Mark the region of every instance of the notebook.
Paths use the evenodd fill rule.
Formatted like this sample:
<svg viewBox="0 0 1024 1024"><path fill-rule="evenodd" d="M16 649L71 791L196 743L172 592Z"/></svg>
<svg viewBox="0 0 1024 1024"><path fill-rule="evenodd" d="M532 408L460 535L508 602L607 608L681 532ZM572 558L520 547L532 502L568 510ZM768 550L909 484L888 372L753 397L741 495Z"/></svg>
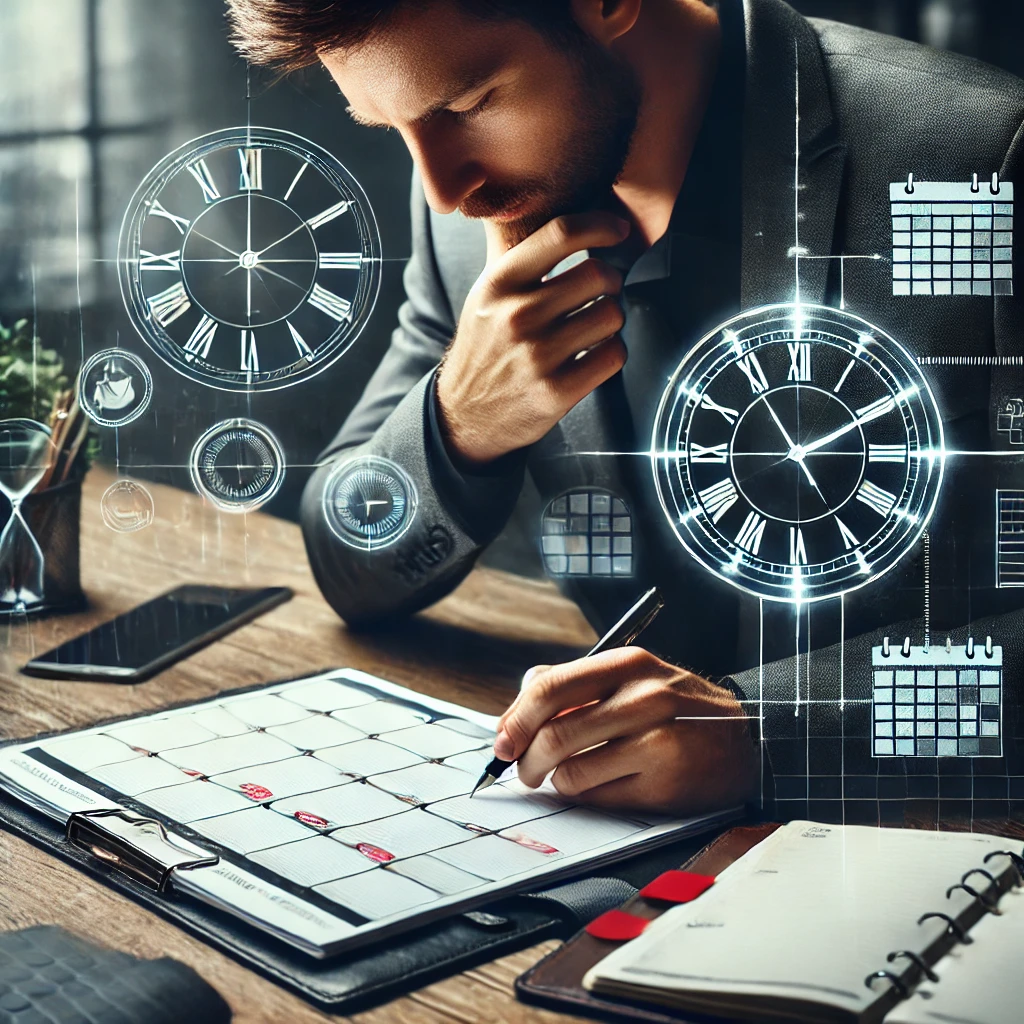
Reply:
<svg viewBox="0 0 1024 1024"><path fill-rule="evenodd" d="M617 948L587 972L583 986L594 994L667 1006L671 1009L746 1020L882 1021L892 1024L999 1024L1020 1021L1018 966L1024 953L1024 898L1018 846L988 835L829 825L800 821L783 826L721 873L713 886L691 902L679 905L653 921L639 937Z"/></svg>
<svg viewBox="0 0 1024 1024"><path fill-rule="evenodd" d="M323 958L454 913L469 911L506 894L534 889L691 834L711 829L740 815L739 809L684 820L643 813L613 814L573 806L548 785L534 792L518 782L513 773L470 800L468 794L491 757L496 719L351 669L344 669L43 739L19 742L0 749L0 796L7 794L67 826L69 840L152 888L175 891L225 911L315 958Z"/></svg>

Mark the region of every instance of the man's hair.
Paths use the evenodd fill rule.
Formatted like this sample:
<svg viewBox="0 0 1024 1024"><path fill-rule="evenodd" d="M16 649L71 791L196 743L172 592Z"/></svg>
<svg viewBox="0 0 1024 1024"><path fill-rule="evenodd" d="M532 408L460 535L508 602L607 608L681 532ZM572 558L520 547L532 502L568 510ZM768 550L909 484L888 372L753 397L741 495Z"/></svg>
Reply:
<svg viewBox="0 0 1024 1024"><path fill-rule="evenodd" d="M232 41L243 57L254 64L274 67L285 73L317 64L320 53L360 45L385 28L401 9L427 9L435 0L227 0ZM572 15L570 0L454 0L468 14L487 20L514 19L531 25L553 40L568 43L578 38L580 31Z"/></svg>

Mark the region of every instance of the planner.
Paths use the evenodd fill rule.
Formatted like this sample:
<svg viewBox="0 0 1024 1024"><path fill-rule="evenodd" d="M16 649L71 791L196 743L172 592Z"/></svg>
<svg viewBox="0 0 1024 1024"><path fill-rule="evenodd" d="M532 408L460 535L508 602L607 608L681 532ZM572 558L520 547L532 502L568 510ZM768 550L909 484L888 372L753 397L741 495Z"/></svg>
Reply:
<svg viewBox="0 0 1024 1024"><path fill-rule="evenodd" d="M607 813L573 806L548 785L528 790L512 772L472 800L468 795L491 752L497 720L352 669L339 670L217 697L204 702L0 748L0 792L63 825L69 842L154 890L212 905L314 958L324 959L450 915L472 910L505 895L532 890L736 818L740 809L683 820L645 813Z"/></svg>
<svg viewBox="0 0 1024 1024"><path fill-rule="evenodd" d="M798 820L782 827L720 873L709 889L651 921L634 940L620 945L585 974L583 986L594 994L687 1012L747 1020L885 1021L889 1024L929 1023L1004 1024L1019 1020L1019 962L1024 949L1024 898L1020 844L990 835L828 825Z"/></svg>

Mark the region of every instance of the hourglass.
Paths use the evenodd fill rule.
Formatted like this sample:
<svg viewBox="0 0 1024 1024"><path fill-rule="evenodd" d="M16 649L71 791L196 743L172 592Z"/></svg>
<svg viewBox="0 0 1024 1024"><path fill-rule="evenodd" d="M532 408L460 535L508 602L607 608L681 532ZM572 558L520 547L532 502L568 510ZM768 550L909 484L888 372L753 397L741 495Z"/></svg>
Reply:
<svg viewBox="0 0 1024 1024"><path fill-rule="evenodd" d="M44 555L20 508L24 500L44 475L50 463L50 428L30 419L8 419L0 421L0 491L11 503L11 513L0 535L0 612L24 612L43 600L44 586Z"/></svg>

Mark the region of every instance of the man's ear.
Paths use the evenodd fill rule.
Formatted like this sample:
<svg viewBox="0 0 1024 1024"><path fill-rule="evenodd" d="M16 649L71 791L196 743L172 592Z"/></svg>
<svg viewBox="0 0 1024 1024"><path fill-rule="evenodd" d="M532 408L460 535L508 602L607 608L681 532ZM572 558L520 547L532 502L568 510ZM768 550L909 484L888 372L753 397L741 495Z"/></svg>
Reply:
<svg viewBox="0 0 1024 1024"><path fill-rule="evenodd" d="M571 7L574 19L583 31L601 45L609 46L632 29L638 18L643 0L571 0Z"/></svg>

